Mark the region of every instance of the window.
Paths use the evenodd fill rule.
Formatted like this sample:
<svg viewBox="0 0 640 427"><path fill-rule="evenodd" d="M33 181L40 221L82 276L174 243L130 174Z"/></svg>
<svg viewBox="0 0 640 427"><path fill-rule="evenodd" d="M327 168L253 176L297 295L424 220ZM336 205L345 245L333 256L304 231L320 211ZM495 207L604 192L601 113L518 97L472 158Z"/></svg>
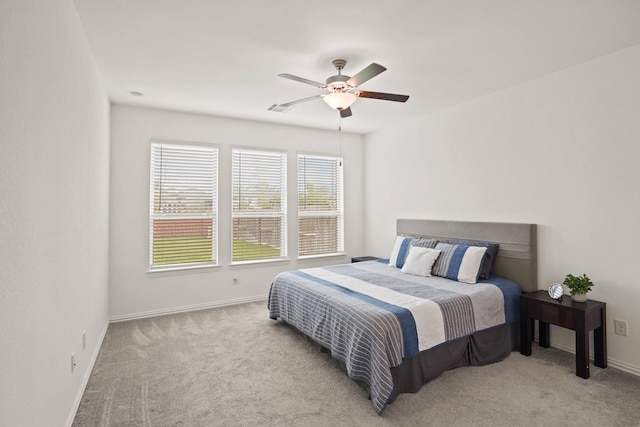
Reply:
<svg viewBox="0 0 640 427"><path fill-rule="evenodd" d="M232 149L232 223L233 245L232 262L281 259L287 256L286 237L287 222L286 215L286 154L281 152L247 150L249 149Z"/></svg>
<svg viewBox="0 0 640 427"><path fill-rule="evenodd" d="M298 245L299 257L336 254L344 251L343 181L342 163L340 158L306 155L298 155Z"/></svg>
<svg viewBox="0 0 640 427"><path fill-rule="evenodd" d="M218 151L217 147L164 143L151 143L150 215L150 270L171 267L213 265L217 264L217 197Z"/></svg>

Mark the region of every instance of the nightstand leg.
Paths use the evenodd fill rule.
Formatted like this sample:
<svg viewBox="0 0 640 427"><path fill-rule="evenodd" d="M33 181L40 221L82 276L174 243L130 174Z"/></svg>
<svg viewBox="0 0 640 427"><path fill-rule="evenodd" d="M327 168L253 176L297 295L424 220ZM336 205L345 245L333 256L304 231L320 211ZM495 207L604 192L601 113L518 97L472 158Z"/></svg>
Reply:
<svg viewBox="0 0 640 427"><path fill-rule="evenodd" d="M586 323L585 313L582 311L575 312L576 353L576 375L588 380L590 375L589 368L589 342L588 331Z"/></svg>
<svg viewBox="0 0 640 427"><path fill-rule="evenodd" d="M538 322L539 326L539 343L540 347L547 348L551 347L550 346L550 336L549 329L550 331L549 323L540 321Z"/></svg>
<svg viewBox="0 0 640 427"><path fill-rule="evenodd" d="M520 353L526 356L530 356L532 352L531 346L531 342L533 338L532 330L533 328L533 319L529 319L528 314L528 303L521 298L520 307Z"/></svg>
<svg viewBox="0 0 640 427"><path fill-rule="evenodd" d="M606 335L606 309L607 308L603 307L600 312L601 320L601 326L595 329L594 330L594 365L603 368L607 367Z"/></svg>

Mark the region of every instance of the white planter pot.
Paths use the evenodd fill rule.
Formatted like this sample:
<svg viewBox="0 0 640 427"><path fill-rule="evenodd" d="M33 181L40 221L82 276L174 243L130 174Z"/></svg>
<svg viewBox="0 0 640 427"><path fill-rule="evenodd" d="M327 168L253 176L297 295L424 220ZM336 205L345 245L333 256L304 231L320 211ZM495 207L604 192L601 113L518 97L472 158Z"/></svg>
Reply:
<svg viewBox="0 0 640 427"><path fill-rule="evenodd" d="M578 302L586 302L587 298L587 294L572 294L572 297L573 301Z"/></svg>

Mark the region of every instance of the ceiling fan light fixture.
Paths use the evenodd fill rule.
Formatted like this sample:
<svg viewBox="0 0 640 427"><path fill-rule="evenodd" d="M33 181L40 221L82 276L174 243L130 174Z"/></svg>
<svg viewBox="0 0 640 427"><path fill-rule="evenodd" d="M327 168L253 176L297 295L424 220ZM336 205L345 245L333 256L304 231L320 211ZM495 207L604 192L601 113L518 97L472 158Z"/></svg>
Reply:
<svg viewBox="0 0 640 427"><path fill-rule="evenodd" d="M328 94L323 97L323 99L330 107L335 109L342 110L350 107L355 101L357 97L354 93L346 92L334 92Z"/></svg>

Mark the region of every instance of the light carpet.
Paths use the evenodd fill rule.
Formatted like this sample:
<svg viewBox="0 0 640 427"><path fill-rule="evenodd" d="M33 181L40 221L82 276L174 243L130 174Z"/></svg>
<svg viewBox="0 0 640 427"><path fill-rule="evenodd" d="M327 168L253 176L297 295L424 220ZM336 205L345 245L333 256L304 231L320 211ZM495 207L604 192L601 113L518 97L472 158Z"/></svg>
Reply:
<svg viewBox="0 0 640 427"><path fill-rule="evenodd" d="M349 378L336 362L309 340L282 323L269 320L265 301L233 306L116 323L110 325L72 426L361 426L640 426L640 378L612 368L601 369L591 365L591 378L587 380L575 376L574 355L555 349L534 348L531 358L514 352L502 362L484 367L465 367L446 372L414 394L403 394L380 415L375 412L364 390Z"/></svg>

